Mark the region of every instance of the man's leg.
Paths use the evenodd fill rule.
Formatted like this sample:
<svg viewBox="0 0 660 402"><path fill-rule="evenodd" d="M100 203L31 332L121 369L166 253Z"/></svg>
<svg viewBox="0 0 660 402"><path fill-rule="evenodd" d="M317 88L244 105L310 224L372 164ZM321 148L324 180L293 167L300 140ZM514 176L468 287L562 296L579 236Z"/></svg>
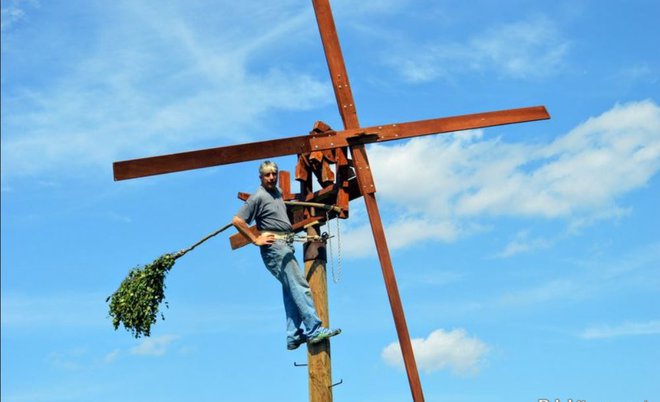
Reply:
<svg viewBox="0 0 660 402"><path fill-rule="evenodd" d="M282 263L283 267L283 287L287 281L289 290L294 301L299 310L301 316L307 330L305 334L308 344L316 344L341 333L341 329L331 329L323 327L314 306L311 291L308 283L297 263L294 253L294 249L290 245L290 253L285 256Z"/></svg>
<svg viewBox="0 0 660 402"><path fill-rule="evenodd" d="M293 248L285 243L278 240L271 246L261 248L262 259L270 273L282 284L283 298L287 322L287 344L289 349L294 349L293 345L301 340L306 340L308 335L314 332L322 325L315 311L309 287L296 262ZM305 324L307 331L300 329L301 323Z"/></svg>
<svg viewBox="0 0 660 402"><path fill-rule="evenodd" d="M298 309L289 292L283 284L282 291L283 289L283 300L285 309L287 324L287 347L291 350L295 349L307 339L301 326L302 322Z"/></svg>
<svg viewBox="0 0 660 402"><path fill-rule="evenodd" d="M306 328L306 335L313 334L321 325L321 321L318 316L314 306L312 295L309 285L302 272L295 258L292 246L288 246L289 250L283 257L282 266L282 283L284 292L289 294L298 311L300 317Z"/></svg>

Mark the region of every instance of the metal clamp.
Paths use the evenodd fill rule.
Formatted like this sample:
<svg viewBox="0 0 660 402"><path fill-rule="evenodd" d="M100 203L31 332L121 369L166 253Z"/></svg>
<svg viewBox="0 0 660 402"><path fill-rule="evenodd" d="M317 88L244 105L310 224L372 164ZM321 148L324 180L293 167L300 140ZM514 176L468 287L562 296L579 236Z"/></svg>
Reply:
<svg viewBox="0 0 660 402"><path fill-rule="evenodd" d="M326 241L334 236L329 235L329 234L325 232L321 235L297 235L291 240L293 241L306 243L307 242L321 242L325 243Z"/></svg>

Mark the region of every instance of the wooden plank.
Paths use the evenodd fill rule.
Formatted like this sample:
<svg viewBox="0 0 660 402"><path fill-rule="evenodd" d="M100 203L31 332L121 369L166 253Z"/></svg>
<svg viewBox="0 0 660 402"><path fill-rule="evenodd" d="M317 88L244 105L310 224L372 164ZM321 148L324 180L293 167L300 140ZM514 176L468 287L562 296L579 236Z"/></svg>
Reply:
<svg viewBox="0 0 660 402"><path fill-rule="evenodd" d="M286 155L310 152L309 145L309 135L301 136L213 148L130 160L120 161L113 164L114 177L116 181L148 176L189 170L220 165L263 159Z"/></svg>
<svg viewBox="0 0 660 402"><path fill-rule="evenodd" d="M233 250L240 248L251 243L249 239L248 239L239 232L235 234L231 235L229 239L231 248ZM250 232L257 236L261 233L259 231L256 226L256 225L249 227Z"/></svg>
<svg viewBox="0 0 660 402"><path fill-rule="evenodd" d="M331 198L335 195L336 191L336 184L334 184L323 188L315 192L310 193L305 196L300 195L302 201L309 202L316 202L328 204L327 200Z"/></svg>
<svg viewBox="0 0 660 402"><path fill-rule="evenodd" d="M279 171L279 185L282 191L282 197L285 201L293 199L291 192L291 185L290 172L286 171L287 170Z"/></svg>

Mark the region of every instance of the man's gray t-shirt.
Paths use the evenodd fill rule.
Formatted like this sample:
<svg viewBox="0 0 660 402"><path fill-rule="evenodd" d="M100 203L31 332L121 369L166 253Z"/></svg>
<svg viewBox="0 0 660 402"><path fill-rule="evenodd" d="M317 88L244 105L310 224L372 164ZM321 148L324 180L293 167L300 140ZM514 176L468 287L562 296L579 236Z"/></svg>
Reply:
<svg viewBox="0 0 660 402"><path fill-rule="evenodd" d="M291 232L292 228L281 193L278 188L272 193L260 186L258 190L247 199L245 203L239 210L236 215L249 224L254 220L256 220L257 229L261 231L268 230L280 232Z"/></svg>

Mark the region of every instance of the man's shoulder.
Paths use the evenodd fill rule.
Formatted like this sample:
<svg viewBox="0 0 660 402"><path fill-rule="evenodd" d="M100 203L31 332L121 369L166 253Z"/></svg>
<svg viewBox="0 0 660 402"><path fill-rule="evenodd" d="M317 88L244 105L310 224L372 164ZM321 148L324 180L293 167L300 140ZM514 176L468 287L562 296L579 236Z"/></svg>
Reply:
<svg viewBox="0 0 660 402"><path fill-rule="evenodd" d="M268 191L262 186L260 186L254 194L252 194L251 198L254 198L260 200L269 201L273 201L274 199L281 198L281 194L279 190L279 189L274 193L272 193Z"/></svg>
<svg viewBox="0 0 660 402"><path fill-rule="evenodd" d="M260 186L257 189L253 194L252 193L248 199L248 200L254 203L272 202L273 198L269 193L264 188Z"/></svg>
<svg viewBox="0 0 660 402"><path fill-rule="evenodd" d="M259 186L256 190L251 196L250 198L257 199L261 200L268 196L268 192L261 186Z"/></svg>

